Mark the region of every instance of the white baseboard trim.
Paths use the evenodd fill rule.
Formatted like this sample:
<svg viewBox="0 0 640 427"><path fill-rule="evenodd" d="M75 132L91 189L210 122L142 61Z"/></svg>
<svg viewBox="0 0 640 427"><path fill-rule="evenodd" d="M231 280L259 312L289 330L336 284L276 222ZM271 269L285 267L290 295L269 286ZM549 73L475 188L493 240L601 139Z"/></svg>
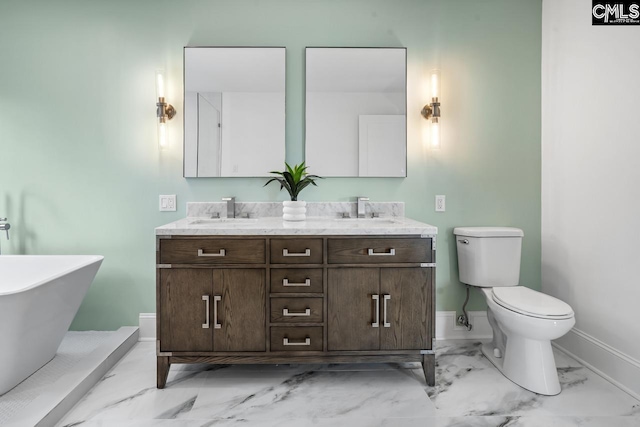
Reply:
<svg viewBox="0 0 640 427"><path fill-rule="evenodd" d="M143 342L156 341L156 313L139 313L139 341Z"/></svg>
<svg viewBox="0 0 640 427"><path fill-rule="evenodd" d="M457 339L492 339L492 331L488 321L486 311L472 311L468 312L470 323L474 326L470 332L464 327L456 325L456 319L457 315L455 311L438 311L436 314L436 340ZM156 341L156 313L140 313L139 318L139 341Z"/></svg>
<svg viewBox="0 0 640 427"><path fill-rule="evenodd" d="M486 311L471 311L467 312L472 329L470 332L466 327L457 325L456 320L458 314L454 311L436 311L436 340L459 339L492 339L492 330L488 320Z"/></svg>
<svg viewBox="0 0 640 427"><path fill-rule="evenodd" d="M574 328L564 336L554 341L553 345L560 350L578 361L585 366L640 401L640 361L639 361L580 330Z"/></svg>

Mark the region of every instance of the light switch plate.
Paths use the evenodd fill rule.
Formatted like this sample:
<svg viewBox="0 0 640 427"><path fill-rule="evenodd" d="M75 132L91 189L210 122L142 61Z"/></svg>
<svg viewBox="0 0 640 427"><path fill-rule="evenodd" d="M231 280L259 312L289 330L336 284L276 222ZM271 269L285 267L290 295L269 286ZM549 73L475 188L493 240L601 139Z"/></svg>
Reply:
<svg viewBox="0 0 640 427"><path fill-rule="evenodd" d="M160 195L159 198L159 211L176 211L176 195Z"/></svg>

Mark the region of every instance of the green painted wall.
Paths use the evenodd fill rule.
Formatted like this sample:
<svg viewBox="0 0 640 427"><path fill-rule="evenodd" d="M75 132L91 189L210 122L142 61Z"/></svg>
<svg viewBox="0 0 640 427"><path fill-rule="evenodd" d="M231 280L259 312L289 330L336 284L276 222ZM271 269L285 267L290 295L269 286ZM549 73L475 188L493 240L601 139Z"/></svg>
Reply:
<svg viewBox="0 0 640 427"><path fill-rule="evenodd" d="M240 201L284 200L277 187L263 188L264 179L182 179L182 46L188 45L287 46L287 161L298 162L304 158L304 46L404 46L408 48L408 173L407 179L326 179L304 193L307 201L347 200L363 193L375 201L405 201L407 216L438 226L437 310L456 310L462 305L464 288L457 280L453 227L460 225L504 225L524 228L522 283L539 289L540 273L540 104L541 0L360 0L238 0L176 1L81 0L33 1L3 1L0 16L0 216L8 216L12 225L10 242L0 236L3 254L104 254L105 260L72 326L77 329L114 329L122 325L137 325L139 312L155 312L154 227L184 217L186 201L215 201L232 194ZM432 67L442 69L442 150L430 152L422 143L422 131L427 124L418 113L427 99L423 88ZM169 82L167 98L180 112L170 124L171 151L158 153L156 141L154 71L164 66ZM178 213L158 213L158 194L178 194ZM447 213L434 213L435 194L447 195ZM483 302L475 295L470 309L483 309Z"/></svg>

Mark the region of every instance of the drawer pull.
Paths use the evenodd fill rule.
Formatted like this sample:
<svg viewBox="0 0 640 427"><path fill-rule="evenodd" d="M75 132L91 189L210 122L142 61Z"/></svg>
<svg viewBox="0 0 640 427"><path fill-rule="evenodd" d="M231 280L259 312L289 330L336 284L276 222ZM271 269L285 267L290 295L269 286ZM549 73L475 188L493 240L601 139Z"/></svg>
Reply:
<svg viewBox="0 0 640 427"><path fill-rule="evenodd" d="M311 310L310 308L306 308L304 312L290 312L287 308L283 308L283 316L293 317L294 316L301 316L306 317L311 316Z"/></svg>
<svg viewBox="0 0 640 427"><path fill-rule="evenodd" d="M283 345L286 346L310 346L311 344L311 340L308 336L304 341L305 342L290 342L288 338L284 337L286 338L283 338Z"/></svg>
<svg viewBox="0 0 640 427"><path fill-rule="evenodd" d="M198 256L201 257L222 257L226 256L226 251L225 249L221 249L220 248L219 253L204 253L204 250L202 249L198 249Z"/></svg>
<svg viewBox="0 0 640 427"><path fill-rule="evenodd" d="M307 248L304 252L298 253L290 253L287 249L283 249L282 255L285 257L310 257L311 255L311 249Z"/></svg>
<svg viewBox="0 0 640 427"><path fill-rule="evenodd" d="M371 296L372 300L374 300L376 304L375 305L375 316L376 320L370 325L374 328L378 328L379 326L379 301L379 295L376 294Z"/></svg>
<svg viewBox="0 0 640 427"><path fill-rule="evenodd" d="M217 295L219 296L214 296L214 329L220 329L221 325L218 321L218 302L221 301L221 296Z"/></svg>
<svg viewBox="0 0 640 427"><path fill-rule="evenodd" d="M383 327L388 328L391 326L387 321L387 301L391 300L391 295L385 294L387 295L383 295Z"/></svg>
<svg viewBox="0 0 640 427"><path fill-rule="evenodd" d="M206 321L202 325L202 329L206 329L210 328L210 296L208 295L203 295L201 300L205 301L205 313L206 311L205 317Z"/></svg>
<svg viewBox="0 0 640 427"><path fill-rule="evenodd" d="M368 255L371 256L394 256L395 254L395 249L393 248L389 249L389 251L387 252L374 252L374 249L369 248L368 251Z"/></svg>
<svg viewBox="0 0 640 427"><path fill-rule="evenodd" d="M311 279L307 278L304 283L290 283L287 278L284 278L282 284L283 287L310 287L311 285Z"/></svg>

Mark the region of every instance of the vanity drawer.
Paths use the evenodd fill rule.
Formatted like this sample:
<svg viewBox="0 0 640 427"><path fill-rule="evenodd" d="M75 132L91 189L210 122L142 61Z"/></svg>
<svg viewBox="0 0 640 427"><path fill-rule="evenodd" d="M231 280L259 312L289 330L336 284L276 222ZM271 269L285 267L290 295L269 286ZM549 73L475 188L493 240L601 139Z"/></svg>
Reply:
<svg viewBox="0 0 640 427"><path fill-rule="evenodd" d="M160 264L250 264L257 263L262 264L266 262L265 249L266 244L264 239L161 239L160 244Z"/></svg>
<svg viewBox="0 0 640 427"><path fill-rule="evenodd" d="M343 238L328 239L328 263L337 264L368 264L391 263L432 263L432 244L430 238L355 238L351 239Z"/></svg>
<svg viewBox="0 0 640 427"><path fill-rule="evenodd" d="M276 323L319 323L323 321L323 298L285 298L275 297L270 299L271 305L271 322Z"/></svg>
<svg viewBox="0 0 640 427"><path fill-rule="evenodd" d="M271 280L270 291L273 293L323 293L323 270L319 268L287 268L285 269L271 269Z"/></svg>
<svg viewBox="0 0 640 427"><path fill-rule="evenodd" d="M314 326L312 327L271 327L270 347L272 352L277 351L323 351L323 328L320 326Z"/></svg>
<svg viewBox="0 0 640 427"><path fill-rule="evenodd" d="M271 247L270 254L271 263L278 264L321 264L323 261L323 242L321 238L303 238L299 239L271 239Z"/></svg>

